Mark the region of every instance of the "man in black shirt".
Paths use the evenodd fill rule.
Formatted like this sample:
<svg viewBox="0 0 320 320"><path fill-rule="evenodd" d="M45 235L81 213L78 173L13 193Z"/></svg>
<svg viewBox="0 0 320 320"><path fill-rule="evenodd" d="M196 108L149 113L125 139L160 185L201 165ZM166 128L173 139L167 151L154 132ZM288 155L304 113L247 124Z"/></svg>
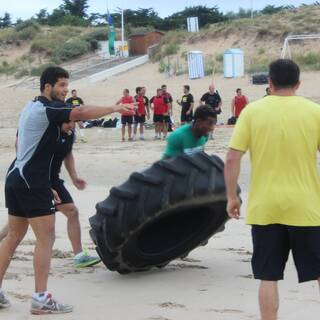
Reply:
<svg viewBox="0 0 320 320"><path fill-rule="evenodd" d="M71 106L73 107L77 107L84 104L84 102L81 98L77 96L77 92L74 88L71 92L72 96L66 100L66 103ZM77 123L79 128L80 132L77 132L80 134L81 140L81 141L86 142L84 139L84 133L82 129L84 128L84 122L80 121Z"/></svg>
<svg viewBox="0 0 320 320"><path fill-rule="evenodd" d="M182 107L181 112L181 125L192 122L193 116L194 99L192 94L190 94L190 87L189 85L185 85L183 89L184 93L184 94L181 99L181 101L177 100L177 103Z"/></svg>
<svg viewBox="0 0 320 320"><path fill-rule="evenodd" d="M28 103L21 113L18 128L17 154L8 171L5 184L5 200L8 211L8 235L0 242L0 307L9 307L10 303L2 291L2 282L15 250L24 237L30 224L36 238L36 242L34 254L35 292L32 297L31 314L67 313L73 310L71 306L57 302L47 290L47 285L53 246L55 238L55 205L61 203L57 195L52 190L50 174L53 159L59 138L62 124L69 121L75 121L98 118L114 112L124 112L130 110L132 106L124 105L108 107L82 106L75 108L71 108L64 103L68 90L68 72L59 67L49 67L41 74L40 83L41 96L34 101Z"/></svg>
<svg viewBox="0 0 320 320"><path fill-rule="evenodd" d="M79 106L84 104L84 102L81 98L77 96L77 92L74 88L71 92L72 96L66 100L66 103L71 105L75 107Z"/></svg>
<svg viewBox="0 0 320 320"><path fill-rule="evenodd" d="M200 104L204 105L202 104L208 105L212 107L215 113L215 125L217 122L217 115L221 113L222 100L220 95L217 90L216 90L214 85L210 85L209 87L209 91L202 96L200 100ZM213 139L213 134L212 131L210 135L210 139Z"/></svg>
<svg viewBox="0 0 320 320"><path fill-rule="evenodd" d="M210 85L209 87L209 91L202 96L200 102L202 104L210 105L213 109L216 115L216 121L217 119L217 115L221 113L221 110L222 100L219 93L218 92L215 88L214 85Z"/></svg>

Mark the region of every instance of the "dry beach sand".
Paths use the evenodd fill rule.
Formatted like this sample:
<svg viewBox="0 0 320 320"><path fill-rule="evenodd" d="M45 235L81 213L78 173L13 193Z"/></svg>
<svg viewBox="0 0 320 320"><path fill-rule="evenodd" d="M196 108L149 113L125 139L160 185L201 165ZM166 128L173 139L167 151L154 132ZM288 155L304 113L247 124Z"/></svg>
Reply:
<svg viewBox="0 0 320 320"><path fill-rule="evenodd" d="M57 214L57 237L49 284L50 290L60 299L74 305L74 313L52 317L59 320L201 320L210 320L259 319L257 299L258 282L252 279L250 263L251 250L250 228L244 224L244 220L228 222L225 231L212 238L208 245L192 252L187 259L174 261L165 269L123 276L110 272L101 264L93 268L77 270L72 266L71 248L66 232L66 220L61 214ZM88 218L93 215L95 203L104 199L112 186L122 183L134 170L141 170L160 158L165 144L163 141L152 141L153 131L148 129L145 142L121 143L119 130L94 128L85 131L86 143L77 142L74 149L79 175L87 180L89 186L84 192L76 191L64 171L63 175L80 210L84 245L90 249L94 249L88 233L89 229ZM157 65L148 64L95 85L82 80L70 85L70 89L76 87L80 96L89 104L113 104L121 94L122 89L128 87L132 92L136 85L146 85L150 97L156 88L165 82L175 99L181 96L182 85L190 84L197 101L206 90L211 81L210 77L190 82L186 76L168 78L157 72ZM29 231L24 241L19 248L6 276L3 287L7 291L12 303L12 308L0 311L0 320L21 320L34 319L29 313L30 297L33 291L33 279L32 256L34 240L33 234ZM14 142L18 116L21 109L27 100L38 94L38 90L22 84L17 87L0 89L1 104L0 133L0 186L2 191L7 168L14 157ZM280 285L281 302L280 319L285 320L318 319L320 306L319 293L316 283L298 284L293 262L290 257L285 279ZM265 86L252 86L247 78L236 80L226 80L221 76L216 76L215 83L224 100L224 111L220 119L224 123L229 116L230 103L236 88L240 86L251 101L264 95ZM232 128L217 128L214 141L208 143L207 152L216 154L224 159ZM304 73L303 84L299 93L320 102L320 95L318 91L320 73ZM249 159L247 155L244 160L240 182L243 192L244 206L243 211L244 215L250 172ZM4 206L4 193L0 192L0 227L6 223L7 215ZM175 104L176 119L179 109ZM39 316L39 320L48 318Z"/></svg>

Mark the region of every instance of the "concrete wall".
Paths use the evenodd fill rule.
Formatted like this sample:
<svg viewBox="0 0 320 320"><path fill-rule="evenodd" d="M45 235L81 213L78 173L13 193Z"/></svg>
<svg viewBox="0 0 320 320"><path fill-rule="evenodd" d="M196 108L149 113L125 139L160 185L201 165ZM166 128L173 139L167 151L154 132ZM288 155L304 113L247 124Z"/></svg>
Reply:
<svg viewBox="0 0 320 320"><path fill-rule="evenodd" d="M146 63L150 60L149 59L148 55L144 55L144 56L138 58L122 64L106 70L100 72L88 77L89 83L93 83L107 79L115 75L119 74L136 67Z"/></svg>

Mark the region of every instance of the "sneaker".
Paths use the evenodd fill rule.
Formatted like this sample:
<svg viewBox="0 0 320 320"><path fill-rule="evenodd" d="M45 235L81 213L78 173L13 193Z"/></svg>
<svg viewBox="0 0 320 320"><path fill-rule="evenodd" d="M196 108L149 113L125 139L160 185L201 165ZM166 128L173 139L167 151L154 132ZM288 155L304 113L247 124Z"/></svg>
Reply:
<svg viewBox="0 0 320 320"><path fill-rule="evenodd" d="M140 140L143 141L146 139L144 137L140 137Z"/></svg>
<svg viewBox="0 0 320 320"><path fill-rule="evenodd" d="M0 291L0 308L7 308L11 306L10 302L6 297L2 291Z"/></svg>
<svg viewBox="0 0 320 320"><path fill-rule="evenodd" d="M83 251L75 256L73 259L74 263L75 266L79 268L89 267L97 264L101 262L101 260L99 257L95 256L90 256L88 252L87 251Z"/></svg>
<svg viewBox="0 0 320 320"><path fill-rule="evenodd" d="M130 141L130 142L134 141L133 138L129 138L128 141Z"/></svg>
<svg viewBox="0 0 320 320"><path fill-rule="evenodd" d="M65 304L58 303L57 301L53 299L51 294L49 293L46 298L45 301L42 302L32 298L31 309L31 314L37 315L52 314L59 314L68 313L73 311L73 307L69 305Z"/></svg>

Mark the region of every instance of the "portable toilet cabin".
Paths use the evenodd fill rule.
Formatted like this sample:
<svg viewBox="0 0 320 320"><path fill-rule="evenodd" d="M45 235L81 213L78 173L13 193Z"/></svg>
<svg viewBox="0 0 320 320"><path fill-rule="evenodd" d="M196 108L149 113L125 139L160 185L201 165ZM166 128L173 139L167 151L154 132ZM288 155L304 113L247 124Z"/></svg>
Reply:
<svg viewBox="0 0 320 320"><path fill-rule="evenodd" d="M192 51L188 52L188 65L189 75L189 79L195 79L202 78L205 76L204 65L204 56L202 52L200 51Z"/></svg>
<svg viewBox="0 0 320 320"><path fill-rule="evenodd" d="M232 48L225 51L224 56L224 77L226 78L230 78L243 77L244 75L244 55L243 51L239 49L234 49Z"/></svg>

